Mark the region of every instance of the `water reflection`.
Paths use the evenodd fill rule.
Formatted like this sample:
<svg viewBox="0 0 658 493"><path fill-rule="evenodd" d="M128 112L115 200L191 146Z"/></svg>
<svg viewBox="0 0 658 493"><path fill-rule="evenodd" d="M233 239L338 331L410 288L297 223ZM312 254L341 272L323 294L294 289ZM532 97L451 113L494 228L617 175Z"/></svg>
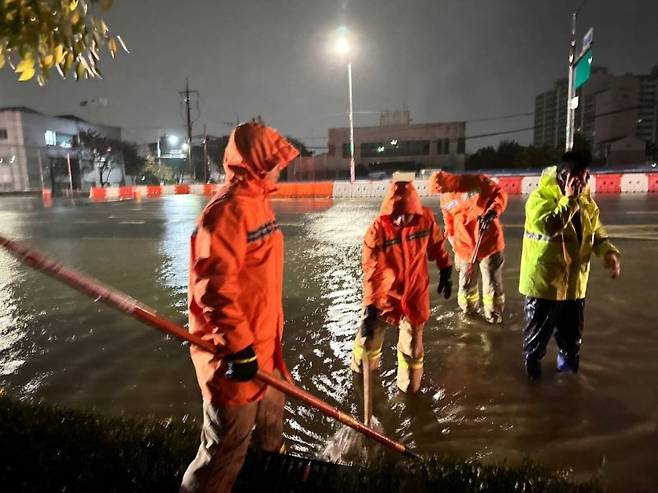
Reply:
<svg viewBox="0 0 658 493"><path fill-rule="evenodd" d="M597 262L592 267L581 375L555 375L553 351L544 360L545 377L539 385L527 385L520 362L522 298L516 294L520 248L522 201L512 199L508 210L506 288L509 309L503 326L489 326L480 319L462 318L452 300L445 301L434 294L438 274L431 270L431 318L425 329L425 376L421 395L407 398L395 387L395 330L387 331L375 407L385 431L424 452L445 453L456 457L516 460L528 456L556 469L573 469L572 476L583 480L594 474L621 491L637 488L656 490L655 457L658 452L658 360L654 355L658 336L655 329L655 288L652 277L646 274L657 267L653 240L616 239L625 256L624 275L613 283ZM109 413L152 414L177 418L200 415L200 398L187 348L24 267L0 251L0 384L8 393L31 396L65 406L95 407ZM361 306L361 240L378 207L378 201L275 201L274 206L285 237L284 309L286 314L285 357L298 383L345 411L360 413L359 389L349 370L350 350ZM177 322L184 323L190 233L205 198L177 196L135 204L123 203L57 207L45 212L36 204L0 199L0 232L24 240L141 300ZM338 429L334 423L314 410L289 401L286 433L293 452L315 455ZM606 222L623 226L627 219L648 225L658 208L658 198L600 203ZM646 210L648 215L626 214L625 207L632 211Z"/></svg>
<svg viewBox="0 0 658 493"><path fill-rule="evenodd" d="M167 287L177 294L176 299L176 308L185 315L186 309L186 299L188 275L190 238L195 226L195 221L205 204L203 197L189 196L174 196L162 198L162 213L164 220L164 230L160 246L160 254L162 258L162 265L158 273L158 279Z"/></svg>

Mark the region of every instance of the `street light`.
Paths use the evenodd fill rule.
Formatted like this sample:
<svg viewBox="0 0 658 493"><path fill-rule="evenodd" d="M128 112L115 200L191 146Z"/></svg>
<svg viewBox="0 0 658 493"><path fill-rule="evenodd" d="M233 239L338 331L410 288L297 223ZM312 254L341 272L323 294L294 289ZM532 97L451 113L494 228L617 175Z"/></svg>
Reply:
<svg viewBox="0 0 658 493"><path fill-rule="evenodd" d="M337 54L347 58L348 83L349 99L349 111L348 115L349 123L350 172L350 183L354 183L355 179L354 140L353 109L352 71L352 66L350 54L352 48L350 44L347 36L349 32L347 28L343 26L338 29L338 37L334 48Z"/></svg>
<svg viewBox="0 0 658 493"><path fill-rule="evenodd" d="M177 136L173 135L169 135L167 138L168 144L172 147L177 145L179 141L179 139Z"/></svg>

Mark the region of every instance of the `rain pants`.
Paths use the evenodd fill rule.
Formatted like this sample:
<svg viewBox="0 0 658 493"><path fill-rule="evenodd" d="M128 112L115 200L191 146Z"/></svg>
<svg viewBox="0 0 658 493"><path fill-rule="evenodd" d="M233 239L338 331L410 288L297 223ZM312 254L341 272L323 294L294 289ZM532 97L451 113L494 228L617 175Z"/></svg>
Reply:
<svg viewBox="0 0 658 493"><path fill-rule="evenodd" d="M422 329L430 314L429 295L429 279L427 260L434 261L440 270L451 265L449 255L444 246L445 239L432 211L422 206L417 192L411 182L397 182L392 184L382 204L379 214L366 233L362 248L362 265L364 276L364 309L372 305L377 310L379 322L374 330L365 330L365 323L358 330L353 349L352 370L361 372L361 361L365 352L370 361L370 369L378 365L383 339L383 330L386 325L399 326L398 357L398 385L404 391L408 390L411 370L422 373L423 362ZM391 216L395 213L403 213L413 216L407 225L396 225Z"/></svg>
<svg viewBox="0 0 658 493"><path fill-rule="evenodd" d="M204 422L198 454L185 474L181 491L230 491L244 460L254 424L262 447L276 451L281 445L281 431L284 399L280 393L257 381L237 382L225 378L227 363L223 355L237 352L251 345L255 351L260 369L270 373L279 367L284 372L281 357L283 321L282 303L283 239L270 204L269 195L275 188L264 178L269 171L284 168L299 152L274 130L256 123L237 126L231 135L225 152L224 161L227 183L210 201L201 214L191 241L188 298L190 332L217 345L226 345L222 354L212 354L192 345L191 354L204 402Z"/></svg>
<svg viewBox="0 0 658 493"><path fill-rule="evenodd" d="M480 300L478 288L478 266L475 266L470 282L466 273L475 249L479 232L478 218L490 211L496 211L496 216L483 235L476 261L479 267L482 277L483 305L485 318L491 321L501 320L505 301L502 276L502 270L504 263L504 235L500 217L507 205L507 195L496 183L484 175L457 175L446 172L438 172L431 177L431 188L434 193L440 193L440 204L448 238L455 252L457 266L459 273L458 303L464 312L471 313L476 311Z"/></svg>
<svg viewBox="0 0 658 493"><path fill-rule="evenodd" d="M544 170L537 189L530 194L525 207L526 212L521 264L519 290L525 297L525 324L523 350L526 360L539 360L544 356L549 339L554 334L560 351L558 358L566 362L569 369L576 372L584 321L583 314L592 253L604 257L608 252L620 253L611 243L599 217L599 210L587 187L576 199L569 199L562 192L557 181L557 167L550 167Z"/></svg>

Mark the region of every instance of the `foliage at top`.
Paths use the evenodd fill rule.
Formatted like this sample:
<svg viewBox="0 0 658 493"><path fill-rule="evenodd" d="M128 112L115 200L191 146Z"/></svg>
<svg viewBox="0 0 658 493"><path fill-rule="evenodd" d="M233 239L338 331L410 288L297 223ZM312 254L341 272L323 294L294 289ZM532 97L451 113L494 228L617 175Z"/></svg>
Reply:
<svg viewBox="0 0 658 493"><path fill-rule="evenodd" d="M103 20L91 13L94 8L88 4L97 4L102 11L111 8L112 0L20 0L1 0L0 5L0 69L8 65L17 73L19 81L28 81L36 78L39 85L45 85L52 70L56 70L63 78L72 74L76 79L103 78L98 65L102 51L106 49L114 59L117 54L119 46L128 51L121 37L113 34Z"/></svg>
<svg viewBox="0 0 658 493"><path fill-rule="evenodd" d="M524 146L514 141L501 141L496 149L491 146L480 148L466 159L466 169L490 169L515 168L519 169L536 168L543 168L557 164L564 151L564 142L559 143L559 147L545 146ZM585 150L592 151L592 147L587 138L579 133L575 133L573 150ZM595 164L605 164L603 163L595 160Z"/></svg>

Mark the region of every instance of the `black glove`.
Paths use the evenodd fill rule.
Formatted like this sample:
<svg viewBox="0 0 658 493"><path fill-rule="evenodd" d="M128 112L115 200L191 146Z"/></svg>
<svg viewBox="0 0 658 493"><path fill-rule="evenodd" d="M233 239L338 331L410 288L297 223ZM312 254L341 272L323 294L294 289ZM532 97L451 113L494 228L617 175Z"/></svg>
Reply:
<svg viewBox="0 0 658 493"><path fill-rule="evenodd" d="M440 270L440 274L437 292L440 296L442 293L445 299L450 298L452 291L452 266L450 266Z"/></svg>
<svg viewBox="0 0 658 493"><path fill-rule="evenodd" d="M495 218L497 217L497 213L493 210L490 210L478 218L479 225L480 227L480 231L483 231L487 229Z"/></svg>
<svg viewBox="0 0 658 493"><path fill-rule="evenodd" d="M361 324L360 330L363 337L372 337L379 323L378 318L379 313L377 309L374 305L370 305L364 308Z"/></svg>
<svg viewBox="0 0 658 493"><path fill-rule="evenodd" d="M256 355L252 346L250 345L240 351L227 356L228 368L225 374L226 378L240 382L245 382L251 380L256 374L258 370L258 363Z"/></svg>

